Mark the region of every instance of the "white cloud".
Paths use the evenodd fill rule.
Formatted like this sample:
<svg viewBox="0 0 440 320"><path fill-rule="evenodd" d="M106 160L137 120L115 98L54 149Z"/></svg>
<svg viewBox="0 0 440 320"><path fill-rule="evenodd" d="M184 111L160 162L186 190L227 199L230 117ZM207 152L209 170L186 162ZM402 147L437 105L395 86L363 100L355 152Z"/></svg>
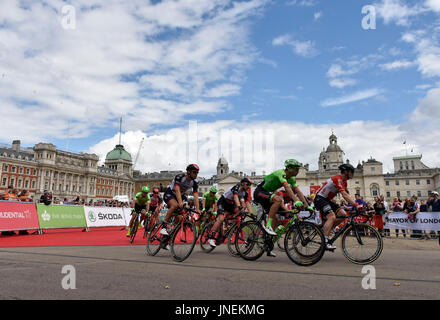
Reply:
<svg viewBox="0 0 440 320"><path fill-rule="evenodd" d="M397 25L401 25L406 26L410 24L409 19L422 13L427 12L427 9L419 5L409 6L402 0L383 0L380 2L374 4L378 14L384 21L386 25L392 22L396 23Z"/></svg>
<svg viewBox="0 0 440 320"><path fill-rule="evenodd" d="M320 10L319 12L315 12L314 15L314 20L316 21L322 17L323 15L323 14Z"/></svg>
<svg viewBox="0 0 440 320"><path fill-rule="evenodd" d="M286 34L273 39L272 44L275 46L286 46L284 45L290 46L295 54L304 57L313 57L319 54L317 49L315 48L315 44L314 42L309 40L307 41L301 41L293 39L290 35Z"/></svg>
<svg viewBox="0 0 440 320"><path fill-rule="evenodd" d="M329 81L329 85L332 87L343 88L348 86L352 86L357 84L357 82L355 79L345 78L342 78L338 79L332 79Z"/></svg>
<svg viewBox="0 0 440 320"><path fill-rule="evenodd" d="M425 2L425 6L436 12L440 12L440 1L438 0L426 0Z"/></svg>
<svg viewBox="0 0 440 320"><path fill-rule="evenodd" d="M287 2L287 5L292 6L309 7L317 5L318 1L316 0L292 0Z"/></svg>
<svg viewBox="0 0 440 320"><path fill-rule="evenodd" d="M326 107L339 105L344 104L351 103L367 99L377 96L383 92L382 90L375 88L374 89L364 90L355 92L355 93L340 97L327 99L321 103L321 106Z"/></svg>
<svg viewBox="0 0 440 320"><path fill-rule="evenodd" d="M8 136L11 129L27 124L21 131L22 140L31 143L39 142L46 137L63 137L66 133L66 124L68 120L75 124L71 133L72 137L86 137L94 131L107 127L110 122L124 114L135 128L145 130L158 123L176 124L186 116L195 116L210 111L217 113L231 108L222 100L229 96L239 94L245 78L244 73L258 58L258 53L251 43L249 31L252 18L259 15L266 4L267 0L251 0L239 2L228 0L167 0L159 3L137 0L130 1L82 0L75 1L76 17L76 30L66 30L62 28L60 10L67 2L59 0L48 0L43 3L28 1L24 7L20 2L11 0L1 4L0 17L0 98L2 106L12 111L3 115L3 121L9 123L0 128L0 136ZM134 121L139 113L146 116L141 120Z"/></svg>
<svg viewBox="0 0 440 320"><path fill-rule="evenodd" d="M353 121L348 123L312 124L290 121L273 122L269 121L250 121L248 117L245 122L229 121L219 121L207 123L199 123L189 131L187 126L174 128L166 132L159 132L148 136L140 132L125 132L122 139L124 145L134 158L137 152L141 139L145 138L138 162L137 168L144 172L150 172L164 170L176 170L183 169L190 162L197 162L201 168L201 176L208 177L216 173L216 167L218 159L222 154L228 159L231 170L242 171L248 173L255 171L259 174L280 168L285 159L294 157L304 163L309 163L312 170L316 170L318 166L318 157L323 147L327 147L331 130L335 129L339 144L345 153L345 158L350 160L355 166L359 161L366 160L372 156L384 163L385 171L392 167L392 157L401 154L401 145L402 139L406 134L404 130L396 125L386 122ZM116 134L113 138L102 141L92 147L88 151L99 155L101 159L117 144L118 137ZM270 137L281 137L286 139L273 139L273 148L266 154L262 145L267 143ZM225 143L224 137L232 138L230 145ZM189 146L187 139L192 136L196 136ZM258 151L252 152L252 147L256 150L262 150L264 157Z"/></svg>
<svg viewBox="0 0 440 320"><path fill-rule="evenodd" d="M416 64L415 62L404 60L398 60L393 62L379 65L383 70L389 71L393 71L399 69L406 69L415 66Z"/></svg>

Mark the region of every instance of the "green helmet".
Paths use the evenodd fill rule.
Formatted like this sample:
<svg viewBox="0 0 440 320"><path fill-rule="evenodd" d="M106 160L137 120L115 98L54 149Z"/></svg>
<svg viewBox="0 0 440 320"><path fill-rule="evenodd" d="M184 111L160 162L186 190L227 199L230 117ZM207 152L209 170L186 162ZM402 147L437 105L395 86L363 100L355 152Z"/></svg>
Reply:
<svg viewBox="0 0 440 320"><path fill-rule="evenodd" d="M212 186L210 189L210 192L215 193L219 192L218 191L217 187L216 186Z"/></svg>
<svg viewBox="0 0 440 320"><path fill-rule="evenodd" d="M302 163L301 163L295 159L289 159L285 161L285 164L284 162L286 168L291 167L298 167L298 168L302 166Z"/></svg>
<svg viewBox="0 0 440 320"><path fill-rule="evenodd" d="M149 188L147 186L143 186L142 188L142 192L144 193L148 193L149 192Z"/></svg>

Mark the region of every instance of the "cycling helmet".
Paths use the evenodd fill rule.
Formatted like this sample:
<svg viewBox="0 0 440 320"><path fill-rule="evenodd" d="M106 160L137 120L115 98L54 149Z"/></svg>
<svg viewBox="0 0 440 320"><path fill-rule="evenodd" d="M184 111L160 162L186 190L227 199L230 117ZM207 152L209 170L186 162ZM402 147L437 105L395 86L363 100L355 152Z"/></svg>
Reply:
<svg viewBox="0 0 440 320"><path fill-rule="evenodd" d="M347 170L353 172L354 174L355 169L352 165L347 163L348 164L343 164L338 167L341 171L342 172Z"/></svg>
<svg viewBox="0 0 440 320"><path fill-rule="evenodd" d="M198 165L196 164L191 164L187 166L186 171L199 171L200 169Z"/></svg>
<svg viewBox="0 0 440 320"><path fill-rule="evenodd" d="M250 185L253 184L253 181L247 177L246 177L242 179L241 182L242 183L246 183Z"/></svg>
<svg viewBox="0 0 440 320"><path fill-rule="evenodd" d="M154 188L153 191L154 194L158 194L159 193L159 189L158 188Z"/></svg>
<svg viewBox="0 0 440 320"><path fill-rule="evenodd" d="M143 186L142 188L142 192L144 193L148 193L149 192L149 188L147 186Z"/></svg>
<svg viewBox="0 0 440 320"><path fill-rule="evenodd" d="M187 197L188 201L194 201L194 196L189 196Z"/></svg>
<svg viewBox="0 0 440 320"><path fill-rule="evenodd" d="M215 193L219 192L218 191L217 187L216 186L212 186L210 189L210 192Z"/></svg>
<svg viewBox="0 0 440 320"><path fill-rule="evenodd" d="M302 166L302 163L301 163L295 159L290 159L286 160L284 164L285 164L285 168L292 167L296 167L298 168Z"/></svg>

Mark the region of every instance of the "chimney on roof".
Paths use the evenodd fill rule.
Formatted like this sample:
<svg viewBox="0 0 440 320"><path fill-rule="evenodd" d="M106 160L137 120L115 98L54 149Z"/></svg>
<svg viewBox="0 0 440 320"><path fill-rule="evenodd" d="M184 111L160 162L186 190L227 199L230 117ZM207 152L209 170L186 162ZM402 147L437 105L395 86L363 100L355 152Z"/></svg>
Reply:
<svg viewBox="0 0 440 320"><path fill-rule="evenodd" d="M20 152L20 148L21 142L20 140L14 140L12 144L12 149L15 151Z"/></svg>

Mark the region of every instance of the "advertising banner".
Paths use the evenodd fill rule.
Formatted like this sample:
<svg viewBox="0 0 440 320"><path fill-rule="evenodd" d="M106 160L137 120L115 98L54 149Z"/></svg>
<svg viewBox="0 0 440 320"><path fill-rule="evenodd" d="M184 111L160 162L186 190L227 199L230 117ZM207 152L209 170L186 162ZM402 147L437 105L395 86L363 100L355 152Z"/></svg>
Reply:
<svg viewBox="0 0 440 320"><path fill-rule="evenodd" d="M82 227L86 228L86 221L84 213L84 207L80 206L66 205L51 205L37 204L37 209L40 226L41 229L58 228L71 228Z"/></svg>
<svg viewBox="0 0 440 320"><path fill-rule="evenodd" d="M414 219L406 213L395 213L390 213L385 219L386 223L385 228L390 229L396 229L419 230L423 230L440 231L440 212L421 212L416 215Z"/></svg>
<svg viewBox="0 0 440 320"><path fill-rule="evenodd" d="M39 229L39 222L36 207L34 203L14 202L0 201L0 231L16 230L20 230Z"/></svg>
<svg viewBox="0 0 440 320"><path fill-rule="evenodd" d="M125 226L128 226L131 220L131 216L132 208L124 208L126 207L122 208L123 209L123 213L125 220Z"/></svg>
<svg viewBox="0 0 440 320"><path fill-rule="evenodd" d="M95 227L116 226L126 226L126 219L122 208L118 207L90 207L86 206L84 209L86 221L88 227Z"/></svg>

